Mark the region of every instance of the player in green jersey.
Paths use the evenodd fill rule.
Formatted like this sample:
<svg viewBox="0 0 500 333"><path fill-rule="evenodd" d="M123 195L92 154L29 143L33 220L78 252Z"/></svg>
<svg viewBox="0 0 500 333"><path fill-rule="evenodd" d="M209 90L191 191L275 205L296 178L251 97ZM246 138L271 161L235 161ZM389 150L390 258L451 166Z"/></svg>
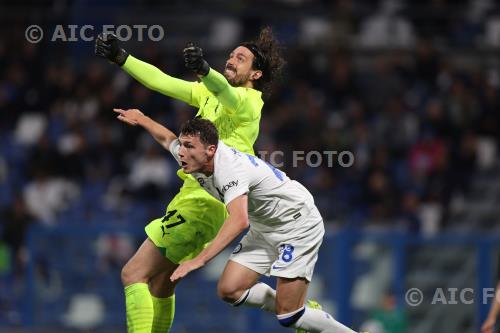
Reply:
<svg viewBox="0 0 500 333"><path fill-rule="evenodd" d="M253 154L253 145L258 135L261 110L263 105L262 94L267 92L273 79L278 75L284 63L280 53L280 47L269 28L264 28L257 40L239 44L230 54L222 74L210 67L203 57L202 49L190 44L183 50L186 67L197 74L201 82L191 82L172 77L157 68L130 55L120 46L115 35L102 33L96 40L95 53L118 65L130 75L149 88L198 108L197 116L210 120L215 124L223 142L243 152ZM148 237L122 270L122 281L125 287L128 332L168 332L173 322L175 303L174 293L176 282L171 282L169 277L180 263L196 256L215 236L228 214L224 205L212 197L200 187L197 180L179 170L178 174L184 181L181 190L168 205L164 216L149 223L145 229Z"/></svg>

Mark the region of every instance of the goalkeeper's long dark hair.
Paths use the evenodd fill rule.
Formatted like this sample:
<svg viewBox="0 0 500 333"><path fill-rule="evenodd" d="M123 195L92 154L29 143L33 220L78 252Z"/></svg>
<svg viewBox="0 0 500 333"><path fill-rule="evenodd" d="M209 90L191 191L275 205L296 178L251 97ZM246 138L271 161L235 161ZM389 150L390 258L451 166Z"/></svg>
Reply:
<svg viewBox="0 0 500 333"><path fill-rule="evenodd" d="M278 40L275 37L270 27L264 27L260 32L259 37L255 40L243 43L240 45L247 47L254 54L253 69L262 71L262 77L257 80L253 81L255 89L262 91L266 97L271 93L273 85L276 80L280 78L282 69L285 64L285 61L282 56L282 46Z"/></svg>

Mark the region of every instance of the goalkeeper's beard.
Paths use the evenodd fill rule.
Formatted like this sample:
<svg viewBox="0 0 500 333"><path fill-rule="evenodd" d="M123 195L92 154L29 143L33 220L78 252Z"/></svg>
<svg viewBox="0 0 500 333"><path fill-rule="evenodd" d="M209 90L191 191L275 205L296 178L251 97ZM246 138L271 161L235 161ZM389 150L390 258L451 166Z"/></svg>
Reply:
<svg viewBox="0 0 500 333"><path fill-rule="evenodd" d="M226 77L231 86L235 87L239 87L242 86L249 80L250 76L251 73L247 73L245 74L236 74L231 78Z"/></svg>

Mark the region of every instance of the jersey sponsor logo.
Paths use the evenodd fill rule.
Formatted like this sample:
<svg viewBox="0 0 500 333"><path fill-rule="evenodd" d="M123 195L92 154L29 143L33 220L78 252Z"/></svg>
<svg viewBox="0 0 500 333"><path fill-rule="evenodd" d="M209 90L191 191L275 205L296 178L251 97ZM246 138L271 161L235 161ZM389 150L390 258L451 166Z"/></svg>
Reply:
<svg viewBox="0 0 500 333"><path fill-rule="evenodd" d="M240 252L242 249L242 245L243 244L239 243L232 252L232 254L236 254Z"/></svg>
<svg viewBox="0 0 500 333"><path fill-rule="evenodd" d="M235 181L232 181L222 186L222 187L221 191L218 192L222 194L223 195L224 195L226 191L233 187L239 186L238 185L238 180Z"/></svg>

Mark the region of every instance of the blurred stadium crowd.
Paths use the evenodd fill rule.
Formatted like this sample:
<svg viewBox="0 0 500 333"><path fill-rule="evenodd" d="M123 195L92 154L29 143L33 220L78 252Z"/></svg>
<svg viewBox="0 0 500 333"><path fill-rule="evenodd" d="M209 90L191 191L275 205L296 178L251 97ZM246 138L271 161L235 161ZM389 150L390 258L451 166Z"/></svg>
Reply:
<svg viewBox="0 0 500 333"><path fill-rule="evenodd" d="M183 66L181 52L186 42L193 41L203 47L210 63L218 70L237 41L251 39L262 25L271 25L284 44L287 63L284 76L264 106L257 151L284 151L285 172L311 190L326 221L335 227L403 229L413 233L431 233L454 227L453 213L467 200L473 177L479 172L494 169L500 136L499 90L500 76L497 49L500 44L500 8L492 1L367 1L357 0L317 1L312 0L232 1L229 7L222 2L199 1L191 1L209 13L198 27L196 16L183 1L172 2L164 13L159 1L138 1L120 2L121 9L132 11L143 5L137 15L146 17L157 5L156 18L160 17L167 30L164 42L138 44L124 42L124 46L135 56L158 67L169 74L191 80L195 79ZM30 224L96 224L143 225L162 214L166 204L179 187L174 160L140 129L127 127L114 119L113 107L136 108L174 129L195 113L194 109L143 87L115 66L93 57L93 42L29 44L22 36L25 27L31 23L27 14L5 4L1 11L3 16L16 13L2 24L0 36L0 198L3 272L22 272L24 235ZM356 164L346 169L339 165L310 167L303 160L296 168L291 165L292 151L333 151L352 151ZM57 18L66 15L84 23L86 13L81 2L45 1L43 12L58 24ZM174 24L176 12L183 19L190 20L191 28ZM116 16L111 19L115 24L127 23ZM53 27L52 22L43 21L44 27Z"/></svg>

